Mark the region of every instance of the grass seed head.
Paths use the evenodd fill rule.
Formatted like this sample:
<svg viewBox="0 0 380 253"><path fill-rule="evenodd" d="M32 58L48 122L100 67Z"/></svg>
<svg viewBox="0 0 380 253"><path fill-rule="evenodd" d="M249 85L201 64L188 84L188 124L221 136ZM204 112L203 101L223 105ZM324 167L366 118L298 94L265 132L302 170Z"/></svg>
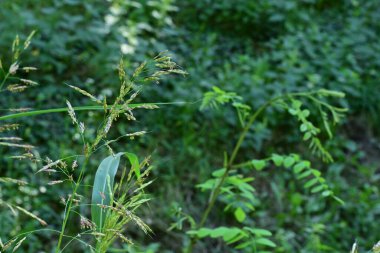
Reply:
<svg viewBox="0 0 380 253"><path fill-rule="evenodd" d="M91 230L95 229L95 224L93 222L86 218L82 216L80 218L80 227L82 230L85 229L91 229Z"/></svg>
<svg viewBox="0 0 380 253"><path fill-rule="evenodd" d="M68 107L68 113L70 117L72 120L73 124L78 124L78 120L77 120L75 112L71 104L67 99L66 102L66 103Z"/></svg>
<svg viewBox="0 0 380 253"><path fill-rule="evenodd" d="M34 81L27 79L20 79L21 82L25 84L35 86L33 85L38 85L38 83Z"/></svg>
<svg viewBox="0 0 380 253"><path fill-rule="evenodd" d="M19 68L19 66L17 62L15 62L12 64L11 65L9 69L9 73L12 75L16 74L16 73Z"/></svg>
<svg viewBox="0 0 380 253"><path fill-rule="evenodd" d="M58 160L53 162L49 159L48 158L49 163L41 168L40 170L35 173L38 173L43 172L54 167L55 167L61 163L61 160Z"/></svg>
<svg viewBox="0 0 380 253"><path fill-rule="evenodd" d="M374 245L372 249L373 253L380 253L380 241L378 242Z"/></svg>

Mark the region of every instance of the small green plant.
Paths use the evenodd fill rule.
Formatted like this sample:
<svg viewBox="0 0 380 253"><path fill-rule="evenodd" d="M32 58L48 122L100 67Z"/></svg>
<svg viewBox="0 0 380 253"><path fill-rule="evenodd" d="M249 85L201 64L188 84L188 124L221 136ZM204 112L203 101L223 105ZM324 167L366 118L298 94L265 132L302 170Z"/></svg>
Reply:
<svg viewBox="0 0 380 253"><path fill-rule="evenodd" d="M251 183L255 179L251 177L245 177L243 169L253 169L257 171L261 171L270 165L292 170L298 180L304 180L304 188L310 189L311 193L317 193L324 197L332 197L340 203L343 203L329 187L325 179L321 176L321 172L313 168L310 161L303 159L297 154L284 155L274 154L270 157L262 159L254 159L240 163L235 162L247 134L253 125L269 106L275 106L289 112L300 124L300 129L304 141L309 142L309 149L324 161L331 162L333 158L323 145L319 137L321 130L310 121L310 110L306 107L311 101L321 114L325 130L331 139L332 135L330 121L334 124L339 123L346 109L333 106L325 99L330 98L343 98L344 94L340 92L322 89L316 91L288 93L274 98L270 100L253 112L251 108L242 102L243 98L232 92L226 92L215 86L212 91L205 94L201 108L211 107L216 108L220 105L230 103L236 109L239 121L242 127L242 131L231 154L224 152L223 168L217 170L212 173L212 178L197 186L203 191L210 191L210 197L202 216L195 228L187 232L192 238L186 250L187 253L191 253L198 240L207 237L216 238L220 237L228 245L234 245L235 249L245 250L249 252L263 252L266 247L272 248L277 246L270 240L271 232L261 228L253 228L246 224L246 218L255 208L255 190ZM211 228L205 227L208 218L214 207L217 199L226 204L224 211L233 213L234 217L241 227L223 227Z"/></svg>
<svg viewBox="0 0 380 253"><path fill-rule="evenodd" d="M59 234L58 241L55 252L62 252L67 249L73 241L77 241L89 248L91 251L99 253L106 252L113 242L118 238L129 244L133 244L132 240L123 235L126 224L133 222L146 233L151 232L150 228L134 213L142 205L149 201L149 197L144 190L152 181L146 182L147 177L152 168L148 165L149 158L144 159L141 163L136 155L130 152L114 153L112 145L122 139L133 139L146 133L145 131L126 133L116 139L110 140L107 137L113 125L123 116L129 121L135 121L134 110L143 109L158 109L157 105L152 103L132 104L146 83L157 82L165 75L172 74L186 74L164 53L159 55L150 61L143 62L133 73L130 77L126 74L123 59L118 66L120 82L119 92L112 104L108 104L106 98L102 100L81 88L69 85L73 89L90 99L99 105L74 107L66 100L67 108L56 108L40 110L31 110L3 115L0 117L0 121L13 120L22 117L30 117L42 114L63 112L67 111L74 126L81 137L83 148L83 154L69 156L54 160L46 159L46 164L36 173L47 173L52 179L48 185L68 183L72 186L72 192L61 199L65 206L64 215L60 231L49 229L45 230ZM3 65L0 65L3 74L0 87L1 92L8 91L12 92L21 91L29 87L25 85L9 85L3 90L8 80L16 79L26 84L36 84L29 80L13 77L19 69L19 56L29 45L32 34L26 41L22 50L19 50L19 41L18 36L13 44L13 62L8 71L3 71ZM79 192L93 155L106 147L110 155L101 162L95 176L92 194L92 200L90 204L85 204L85 199ZM78 119L76 111L87 111L92 110L103 111L104 119L98 127L95 136L88 132L87 125ZM4 243L1 242L1 252L12 247L14 252L29 235L40 230L26 232L17 236ZM75 236L67 235L66 228L73 213L79 215L81 228L85 231ZM119 167L120 159L123 155L128 159L131 165L130 172L125 166L119 181L115 184L115 177ZM38 220L45 226L46 222L21 207L12 205L0 200L0 205L6 205L11 209L15 208ZM16 141L16 138L2 137L0 145L25 148L33 147L3 141ZM84 206L91 206L91 220L86 217L76 210ZM91 235L95 239L95 244L81 240L81 235ZM1 178L1 182L19 183L22 181L6 178ZM11 129L13 125L5 125L0 129L5 131Z"/></svg>
<svg viewBox="0 0 380 253"><path fill-rule="evenodd" d="M125 116L127 120L132 121L136 120L133 114L133 110L140 109L155 109L159 106L152 104L143 104L135 106L130 106L143 87L137 83L158 82L163 75L167 75L172 73L185 74L185 72L179 69L176 63L172 62L170 57L163 54L160 54L151 61L142 63L134 72L131 77L128 77L124 68L123 60L120 61L119 68L120 87L118 95L112 104L108 105L106 99L102 101L95 96L80 88L71 86L75 90L88 97L93 101L103 106L104 114L104 121L98 128L97 134L90 140L85 134L85 125L77 119L74 109L67 100L68 113L82 138L84 151L82 164L79 172L79 176L74 180L74 175L69 175L67 180L72 182L73 190L66 203L65 213L59 238L56 252L62 252L61 247L67 224L71 213L75 205L75 199L92 155L103 147L107 147L111 155L101 163L95 177L92 199L92 222L97 235L95 251L100 253L106 251L113 241L117 238L121 238L127 242L131 241L122 235L124 229L126 224L132 221L138 225L145 232L150 232L149 227L138 217L133 213L137 208L149 199L144 198L143 190L149 183L143 184L143 179L149 170L141 174L141 168L136 155L128 152L114 154L111 147L111 144L125 136L129 138L144 135L144 131L131 133L127 133L116 140L107 140L107 136L112 126L121 116ZM131 169L135 174L138 188L133 191L137 194L129 195L129 190L134 186L130 184L131 177L129 173L126 188L122 181L115 189L119 188L120 197L114 197L114 179L121 155L125 155L129 160L131 164ZM41 171L46 171L46 168L50 168L57 163L53 162L45 166Z"/></svg>

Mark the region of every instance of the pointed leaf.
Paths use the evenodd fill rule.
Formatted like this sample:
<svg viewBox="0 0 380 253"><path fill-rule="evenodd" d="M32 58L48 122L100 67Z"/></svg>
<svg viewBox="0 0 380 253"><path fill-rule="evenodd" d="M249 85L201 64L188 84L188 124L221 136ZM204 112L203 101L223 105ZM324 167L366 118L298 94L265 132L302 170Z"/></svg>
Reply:
<svg viewBox="0 0 380 253"><path fill-rule="evenodd" d="M270 247L276 247L276 244L270 240L266 238L260 238L256 240L256 243L259 244L264 245Z"/></svg>
<svg viewBox="0 0 380 253"><path fill-rule="evenodd" d="M241 223L246 219L246 214L243 209L239 207L239 208L236 209L234 213L235 217L237 220L238 221Z"/></svg>
<svg viewBox="0 0 380 253"><path fill-rule="evenodd" d="M289 156L285 158L284 163L285 168L289 168L290 167L294 164L295 160L292 156Z"/></svg>
<svg viewBox="0 0 380 253"><path fill-rule="evenodd" d="M223 176L225 174L226 170L225 168L221 168L223 169L219 169L213 172L212 175L215 177L219 178Z"/></svg>
<svg viewBox="0 0 380 253"><path fill-rule="evenodd" d="M251 164L253 165L255 169L260 171L261 170L266 166L266 164L265 160L251 160Z"/></svg>
<svg viewBox="0 0 380 253"><path fill-rule="evenodd" d="M127 152L125 152L125 154L129 160L132 166L132 170L134 171L137 178L138 179L140 179L141 174L140 171L140 165L138 159L138 158L135 154Z"/></svg>
<svg viewBox="0 0 380 253"><path fill-rule="evenodd" d="M293 169L294 169L294 173L298 174L304 170L305 168L309 168L310 166L310 162L308 161L302 161L295 165Z"/></svg>
<svg viewBox="0 0 380 253"><path fill-rule="evenodd" d="M98 231L101 231L104 221L106 213L106 210L98 205L110 205L111 197L110 193L112 193L115 175L119 166L120 158L124 153L117 153L119 154L109 156L103 160L100 164L96 173L93 187L91 207L92 220L96 225ZM111 189L108 189L110 185Z"/></svg>
<svg viewBox="0 0 380 253"><path fill-rule="evenodd" d="M275 165L277 166L281 166L283 162L284 159L283 156L275 154L273 154L272 157L272 159Z"/></svg>
<svg viewBox="0 0 380 253"><path fill-rule="evenodd" d="M314 178L310 180L304 184L304 186L306 189L309 188L318 183L318 178Z"/></svg>

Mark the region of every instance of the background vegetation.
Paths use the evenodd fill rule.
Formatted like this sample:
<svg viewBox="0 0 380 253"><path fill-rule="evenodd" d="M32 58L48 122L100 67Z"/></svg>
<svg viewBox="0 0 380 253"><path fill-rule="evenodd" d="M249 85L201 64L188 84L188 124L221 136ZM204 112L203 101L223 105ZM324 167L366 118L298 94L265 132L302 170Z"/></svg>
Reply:
<svg viewBox="0 0 380 253"><path fill-rule="evenodd" d="M295 151L311 161L323 174L335 194L345 201L345 205L307 193L290 172L273 167L260 173L251 172L255 177L255 210L249 218L257 226L271 231L277 247L271 252L348 252L356 239L363 248L370 249L379 239L380 199L380 176L379 171L380 81L380 1L341 0L337 1L319 0L261 0L257 1L241 0L193 0L189 1L169 0L143 0L139 1L119 0L1 0L0 5L0 57L4 64L10 62L12 42L17 33L24 40L32 30L37 30L28 54L23 54L22 65L38 67L38 71L27 74L40 85L20 94L0 93L0 109L16 107L49 108L64 107L67 98L74 106L87 105L88 101L65 84L76 85L102 97L117 96L119 84L116 68L121 56L127 69L132 72L141 62L167 49L180 66L188 72L187 77L177 76L145 88L138 101L161 102L187 102L161 106L160 110L138 114L139 121L133 126L127 122L118 125L110 134L115 138L126 132L146 130L148 134L119 148L144 156L151 155L154 168L151 176L156 181L147 189L153 196L148 208L141 208L140 215L155 233L148 237L133 227L127 231L138 247L132 248L119 242L114 247L125 248L127 252L180 252L188 237L176 229L168 230L171 224L178 222L178 208L199 220L208 196L194 186L205 181L215 169L223 166L221 159L224 150L232 150L239 126L232 108L224 107L217 111L199 110L201 97L214 86L239 94L250 107L257 108L267 100L282 93L324 88L346 92L346 98L338 101L340 106L349 108L348 117L333 129L336 138L330 140L327 135L322 137L334 159L331 164L323 164L306 150L307 144L300 143L301 136L297 123L275 109L269 109L261 122L255 125L255 133L249 133L239 155L238 160L269 157L272 153L291 153ZM36 173L43 165L8 158L14 150L0 146L0 176L21 179L30 184L17 186L5 183L0 185L0 199L23 206L46 220L49 225L59 229L63 210L59 197L66 195L68 188L47 185L49 178ZM35 156L54 160L81 150L79 137L71 127L71 119L62 113L19 120L22 126L17 132L26 142L38 147L33 151ZM21 232L38 229L41 224L24 215L0 206L0 238L4 241ZM52 252L59 238L49 233L35 233L19 250L25 252ZM234 225L234 213L224 212L222 204L210 215L209 226L222 223ZM217 240L205 240L197 246L197 252L235 252ZM92 122L103 120L96 113L82 112L80 116ZM99 155L89 162L94 172L103 156ZM71 233L77 233L80 229L77 223L71 223L68 228ZM316 111L309 116L322 126ZM94 180L90 174L84 181L90 183ZM80 245L76 245L78 252L86 252Z"/></svg>

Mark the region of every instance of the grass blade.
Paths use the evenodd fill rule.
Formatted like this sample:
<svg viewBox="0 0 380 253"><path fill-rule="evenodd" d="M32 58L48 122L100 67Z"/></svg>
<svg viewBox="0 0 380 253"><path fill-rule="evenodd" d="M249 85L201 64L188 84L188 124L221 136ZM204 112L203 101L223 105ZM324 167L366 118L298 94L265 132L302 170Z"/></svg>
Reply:
<svg viewBox="0 0 380 253"><path fill-rule="evenodd" d="M140 179L141 175L140 170L140 165L138 159L138 158L135 154L127 152L125 152L125 154L129 160L132 166L132 170L134 171L137 179Z"/></svg>
<svg viewBox="0 0 380 253"><path fill-rule="evenodd" d="M11 114L3 116L0 116L0 121L5 120L15 119L17 118L28 117L46 114L55 113L67 112L67 107L64 107L60 108L54 108L50 109L36 110ZM100 110L104 110L104 106L80 106L78 107L74 107L72 108L76 111L89 111ZM143 103L139 104L129 104L128 107L133 108L145 105L156 105L156 103ZM111 106L107 106L107 109L111 108Z"/></svg>
<svg viewBox="0 0 380 253"><path fill-rule="evenodd" d="M112 190L114 182L114 178L116 174L120 161L120 157L125 153L117 153L119 154L109 156L103 160L99 166L97 171L95 177L94 185L92 195L92 206L91 208L92 220L96 225L98 231L101 232L102 226L103 226L106 213L105 209L98 205L110 205L111 199ZM108 189L110 185L111 189Z"/></svg>

